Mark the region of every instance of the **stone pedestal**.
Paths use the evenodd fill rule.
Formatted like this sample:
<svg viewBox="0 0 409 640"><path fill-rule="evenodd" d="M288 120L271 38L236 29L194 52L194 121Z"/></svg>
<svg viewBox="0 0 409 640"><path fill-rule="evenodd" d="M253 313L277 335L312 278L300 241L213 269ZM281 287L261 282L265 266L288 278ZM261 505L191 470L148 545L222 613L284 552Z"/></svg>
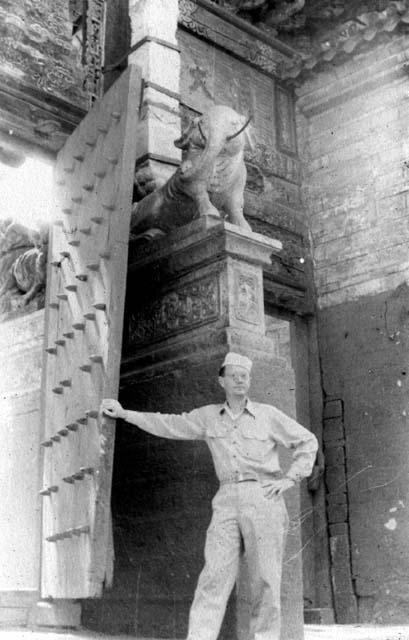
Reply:
<svg viewBox="0 0 409 640"><path fill-rule="evenodd" d="M203 356L217 363L228 349L248 352L256 362L256 367L269 358L268 341L265 336L263 289L263 268L270 264L270 255L281 251L281 243L256 233L247 232L216 217L205 217L178 229L162 240L149 244L131 246L128 282L126 344L123 374L127 373L129 360L133 374L136 363L139 368L148 365L163 365L174 358L187 358L191 364L203 363ZM217 374L217 365L212 373Z"/></svg>
<svg viewBox="0 0 409 640"><path fill-rule="evenodd" d="M218 369L226 351L234 350L250 357L254 363L252 397L257 401L273 403L290 412L295 412L293 378L284 380L272 339L266 336L263 293L263 269L270 265L271 254L280 252L281 243L256 233L247 232L218 218L204 218L178 229L164 239L150 244L131 247L128 279L125 335L120 398L126 407L149 411L178 412L221 400L223 396L217 382ZM117 586L123 580L129 590L135 573L139 574L137 620L132 631L137 634L161 637L184 637L188 612L198 574L203 564L203 542L210 515L210 501L217 488L209 455L204 443L174 442L152 437L133 429L122 427L118 441L113 499L114 520L121 529L122 540L129 540L127 551L134 565L128 569L120 561L116 575ZM302 587L298 489L288 493L288 504L292 523L284 570L283 589L283 640L299 640L302 636ZM239 615L235 615L233 606L228 613L221 638L247 637ZM125 489L131 497L125 509L122 504Z"/></svg>

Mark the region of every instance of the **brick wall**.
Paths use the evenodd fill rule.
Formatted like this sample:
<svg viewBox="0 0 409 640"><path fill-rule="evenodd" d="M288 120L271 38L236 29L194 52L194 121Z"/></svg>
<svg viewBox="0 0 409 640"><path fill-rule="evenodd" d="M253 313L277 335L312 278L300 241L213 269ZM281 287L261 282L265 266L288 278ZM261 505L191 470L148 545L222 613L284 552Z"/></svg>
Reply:
<svg viewBox="0 0 409 640"><path fill-rule="evenodd" d="M382 46L308 82L299 91L299 131L304 162L304 194L313 242L315 275L320 307L328 306L394 288L405 278L409 266L407 248L409 229L407 222L407 206L409 167L408 107L408 83L406 62L409 52L407 40L398 37L389 44Z"/></svg>
<svg viewBox="0 0 409 640"><path fill-rule="evenodd" d="M407 285L409 228L407 223L408 169L408 85L406 61L409 52L404 38L396 36L389 41L307 81L298 91L298 120L304 166L303 191L310 226L318 304L319 347L322 370L322 382L326 406L323 417L323 434L326 458L327 515L329 523L332 580L335 610L338 622L369 621L374 622L407 623L409 595L406 577L408 570L408 545L406 535L408 520L407 480L409 469L406 452L409 444L407 417L407 373L408 289Z"/></svg>

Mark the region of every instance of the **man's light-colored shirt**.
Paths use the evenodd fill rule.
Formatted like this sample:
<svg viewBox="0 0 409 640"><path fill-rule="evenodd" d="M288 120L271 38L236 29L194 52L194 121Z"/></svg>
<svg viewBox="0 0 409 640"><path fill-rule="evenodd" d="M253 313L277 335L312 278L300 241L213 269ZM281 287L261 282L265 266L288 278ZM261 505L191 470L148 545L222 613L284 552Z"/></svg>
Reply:
<svg viewBox="0 0 409 640"><path fill-rule="evenodd" d="M293 450L293 462L286 476L296 481L308 476L312 470L318 445L314 435L294 420L273 406L249 401L241 414L234 417L225 404L208 405L180 415L127 411L127 421L154 435L167 438L185 440L205 440L211 452L217 476L222 483L239 474L246 475L266 480L273 473L280 471L277 444Z"/></svg>

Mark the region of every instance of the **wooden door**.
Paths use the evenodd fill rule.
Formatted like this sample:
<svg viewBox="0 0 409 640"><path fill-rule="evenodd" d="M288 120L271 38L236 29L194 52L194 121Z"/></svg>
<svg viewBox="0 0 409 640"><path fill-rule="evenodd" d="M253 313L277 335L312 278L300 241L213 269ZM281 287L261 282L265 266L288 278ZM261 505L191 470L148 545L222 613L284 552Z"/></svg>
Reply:
<svg viewBox="0 0 409 640"><path fill-rule="evenodd" d="M56 175L56 219L51 235L47 285L45 333L46 345L42 387L44 438L42 444L44 453L42 558L42 597L65 598L84 598L100 596L104 582L112 571L112 545L110 541L110 493L114 438L114 422L98 413L102 397L116 397L118 392L129 230L135 161L137 148L136 133L140 97L141 77L137 67L131 66L92 109L67 141L57 158Z"/></svg>

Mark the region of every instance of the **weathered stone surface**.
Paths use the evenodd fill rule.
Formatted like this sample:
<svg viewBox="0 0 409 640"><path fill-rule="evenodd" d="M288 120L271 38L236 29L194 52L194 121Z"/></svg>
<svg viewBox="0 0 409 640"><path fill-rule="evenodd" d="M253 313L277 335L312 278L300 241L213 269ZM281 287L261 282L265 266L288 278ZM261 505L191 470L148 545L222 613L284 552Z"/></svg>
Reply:
<svg viewBox="0 0 409 640"><path fill-rule="evenodd" d="M327 446L325 448L325 458L326 466L329 467L340 465L345 465L345 454L343 446L329 446L332 444L329 442L327 442Z"/></svg>
<svg viewBox="0 0 409 640"><path fill-rule="evenodd" d="M337 523L341 523L346 521L348 516L348 508L346 504L329 504L327 508L327 512L328 520L331 524Z"/></svg>
<svg viewBox="0 0 409 640"><path fill-rule="evenodd" d="M324 427L323 436L324 442L329 443L338 443L343 441L344 435L344 431L343 422L342 418L329 418L324 421Z"/></svg>
<svg viewBox="0 0 409 640"><path fill-rule="evenodd" d="M349 532L351 543L351 562L355 588L359 603L360 621L404 624L407 620L407 605L408 599L406 574L409 570L406 559L407 542L405 537L408 521L405 494L407 467L407 351L409 343L406 284L395 290L322 310L320 314L320 328L323 380L324 387L333 395L343 388L344 421L349 513ZM342 496L336 497L328 495L328 506L341 503ZM330 532L335 535L334 527L343 526L336 524L330 526Z"/></svg>
<svg viewBox="0 0 409 640"><path fill-rule="evenodd" d="M348 536L334 533L336 526L340 531L341 525L332 525L331 529L330 545L332 564L332 578L334 593L334 605L337 622L342 624L348 621L357 619L357 604L351 579L351 575L349 566L350 562L350 550Z"/></svg>
<svg viewBox="0 0 409 640"><path fill-rule="evenodd" d="M38 492L38 476L40 465L40 428L39 419L41 371L44 323L44 311L39 311L0 324L0 358L2 362L1 391L0 406L4 428L0 453L2 473L7 482L0 504L0 520L2 524L2 543L0 551L0 623L26 624L29 610L37 596L39 580L40 508Z"/></svg>
<svg viewBox="0 0 409 640"><path fill-rule="evenodd" d="M341 400L327 400L324 405L324 409L323 416L324 420L327 420L331 418L337 418L342 417L343 413L343 408Z"/></svg>
<svg viewBox="0 0 409 640"><path fill-rule="evenodd" d="M57 628L79 628L81 624L81 603L70 600L55 600L51 602L47 601L40 601L32 608L28 622L30 626Z"/></svg>
<svg viewBox="0 0 409 640"><path fill-rule="evenodd" d="M336 466L330 466L326 467L325 478L326 485L329 492L340 492L344 490L346 486L346 480L345 465L338 465Z"/></svg>

